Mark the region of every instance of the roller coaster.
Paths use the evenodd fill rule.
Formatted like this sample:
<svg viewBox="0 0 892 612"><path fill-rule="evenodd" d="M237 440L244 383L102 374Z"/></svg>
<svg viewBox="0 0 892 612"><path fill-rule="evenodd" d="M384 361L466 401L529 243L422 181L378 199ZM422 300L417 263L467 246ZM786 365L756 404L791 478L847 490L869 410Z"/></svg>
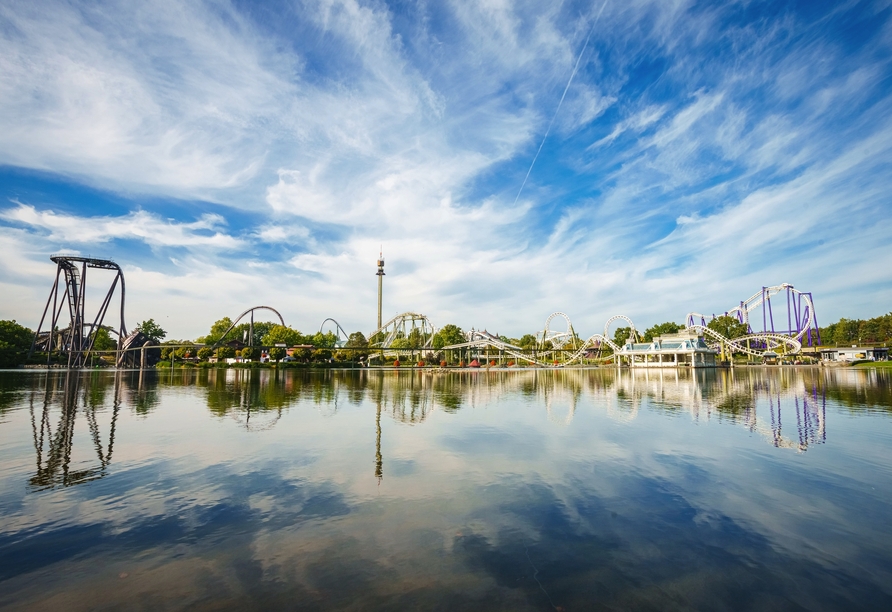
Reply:
<svg viewBox="0 0 892 612"><path fill-rule="evenodd" d="M46 351L49 364L54 352L67 357L68 367L81 367L89 363L99 329L105 329L117 336L116 361L117 367L147 367L160 358L160 347L137 330L128 336L124 322L124 277L120 267L111 260L59 255L50 257L57 266L56 277L32 343L31 351ZM562 367L574 364L619 363L632 351L660 350L655 343L644 343L633 321L625 315L615 315L605 322L603 333L595 333L584 340L577 334L568 314L557 311L548 316L542 330L535 335L535 346L518 346L485 330L470 330L463 342L435 348L434 339L437 329L426 315L414 311L398 314L368 335L369 358L421 353L430 359L436 353L448 352L489 357L494 350L500 361L512 360L542 367ZM791 283L767 286L722 314L747 327L745 334L730 339L708 325L719 317L692 312L686 315L684 331L703 338L707 346L723 356L738 353L760 358L773 354L795 355L802 351L803 343L813 344L820 341L812 293L796 290ZM85 305L87 271L95 268L115 273L92 322L88 320ZM285 325L282 315L271 306L255 306L242 312L212 346L220 346L245 316L250 320L249 346L254 344L254 313L259 310L271 311L281 325ZM120 321L118 329L102 324L118 286L120 297ZM327 317L319 328L322 333L328 325L337 339L335 344L338 349L347 345L349 336L335 319ZM627 334L610 337L611 325L625 321ZM59 330L66 304L69 322L67 329ZM760 312L762 320L761 331L753 328ZM783 313L786 304L785 327Z"/></svg>
<svg viewBox="0 0 892 612"><path fill-rule="evenodd" d="M760 359L774 353L795 355L801 352L804 339L811 345L814 339L819 339L812 293L798 291L789 282L776 286L766 287L724 314L746 324L749 333L729 339L708 326L707 317L698 313L688 313L684 330L704 337L708 346L723 355L740 352ZM624 315L615 315L606 321L603 333L597 333L582 341L576 333L568 314L556 312L547 317L543 330L536 335L537 346L534 351L524 350L486 332L469 332L467 342L444 347L446 351L491 350L541 367L561 367L577 363L619 361L631 348L640 343L641 338L632 320ZM787 329L777 329L770 299L786 292L787 314ZM627 322L629 333L628 340L621 346L609 335L611 324L620 320ZM763 331L752 331L750 312L762 309ZM555 330L551 323L556 319L564 319L566 330ZM717 318L714 314L709 320Z"/></svg>
<svg viewBox="0 0 892 612"><path fill-rule="evenodd" d="M405 352L413 350L432 350L433 335L437 332L428 317L422 314L413 312L406 312L395 316L380 327L369 334L369 348L374 349L385 350L391 352Z"/></svg>
<svg viewBox="0 0 892 612"><path fill-rule="evenodd" d="M56 264L56 276L28 354L28 358L37 350L46 351L48 362L54 353L66 356L68 368L80 367L88 363L96 341L98 332L102 329L110 330L118 336L118 350L127 334L124 320L125 288L123 272L118 264L108 259L63 255L54 255L49 258ZM113 272L111 282L91 324L86 310L87 294L87 272L92 269L104 270ZM102 324L118 287L120 304L120 321L117 331ZM67 305L68 327L59 332L58 325L64 320L63 311ZM43 331L44 322L48 323L47 330Z"/></svg>

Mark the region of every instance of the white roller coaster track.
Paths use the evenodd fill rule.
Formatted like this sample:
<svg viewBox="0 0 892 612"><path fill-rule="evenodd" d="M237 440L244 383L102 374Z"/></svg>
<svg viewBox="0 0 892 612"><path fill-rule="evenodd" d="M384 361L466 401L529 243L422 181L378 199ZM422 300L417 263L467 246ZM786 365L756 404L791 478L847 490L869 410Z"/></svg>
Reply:
<svg viewBox="0 0 892 612"><path fill-rule="evenodd" d="M767 350L773 350L784 346L784 353L799 353L802 348L801 342L795 338L781 334L769 333L759 333L749 334L733 339L727 338L704 325L689 325L687 329L699 333L716 341L713 345L723 344L733 352L739 352L759 357L763 356ZM749 346L748 341L764 342L767 348L763 350L754 349Z"/></svg>
<svg viewBox="0 0 892 612"><path fill-rule="evenodd" d="M624 315L615 315L609 318L605 324L603 336L605 338L609 338L609 327L614 321L622 319L629 323L630 329L630 339L634 342L638 342L639 338L634 324L630 318Z"/></svg>
<svg viewBox="0 0 892 612"><path fill-rule="evenodd" d="M545 348L545 343L550 342L553 347L559 349L575 339L575 333L571 322L569 316L562 312L553 312L546 320L543 331L537 334L537 338L540 350ZM567 322L567 331L561 332L548 329L551 322L555 317L561 317Z"/></svg>
<svg viewBox="0 0 892 612"><path fill-rule="evenodd" d="M395 316L368 336L370 341L379 334L384 334L384 340L370 345L372 348L383 349L390 349L393 342L401 331L407 337L412 329L419 329L425 339L425 343L422 347L418 347L414 350L428 350L432 348L431 343L436 329L427 317L421 313L407 312ZM407 334L407 324L409 329Z"/></svg>
<svg viewBox="0 0 892 612"><path fill-rule="evenodd" d="M492 348L517 360L544 367L560 367L582 361L608 361L625 350L609 338L610 325L619 319L628 323L631 343L641 342L633 320L624 315L614 315L606 321L603 334L597 333L588 338L571 354L562 356L559 363L549 363L544 359L571 343L575 344L577 337L568 314L554 311L546 320L543 330L537 334L539 352L532 355L522 349L485 332L470 331L467 342L443 347L437 350L452 350ZM726 313L748 323L749 313L777 294L789 290L806 307L796 313L803 318L796 324L802 328L795 336L771 332L757 332L734 338L728 338L702 324L695 323L696 318L707 319L703 314L688 313L686 330L709 338L711 347L760 357L770 350L794 354L801 351L803 335L815 327L814 306L810 294L797 291L788 283L780 285L766 288ZM404 352L410 350L433 350L432 342L436 329L424 314L407 312L394 317L370 335L370 340L382 333L384 340L371 344L371 348L392 352ZM425 339L424 345L413 349L393 348L392 343L402 334L407 337L412 329L419 329ZM550 330L551 322L559 316L567 322L567 331ZM605 356L592 357L589 353L595 348L600 349L606 346L613 352ZM546 341L551 342L553 348L545 349ZM759 348L752 348L752 342L762 344Z"/></svg>

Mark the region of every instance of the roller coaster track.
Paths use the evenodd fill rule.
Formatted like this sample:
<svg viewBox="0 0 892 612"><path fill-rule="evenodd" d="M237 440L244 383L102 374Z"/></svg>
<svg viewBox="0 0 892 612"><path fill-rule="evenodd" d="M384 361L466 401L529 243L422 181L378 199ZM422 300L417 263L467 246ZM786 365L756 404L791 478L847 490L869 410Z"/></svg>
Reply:
<svg viewBox="0 0 892 612"><path fill-rule="evenodd" d="M524 353L521 348L491 337L481 336L467 342L443 347L441 350L458 350L470 348L493 348L503 352L515 358L526 362L548 368L549 364L538 360L534 357Z"/></svg>
<svg viewBox="0 0 892 612"><path fill-rule="evenodd" d="M531 355L524 352L522 348L507 343L491 335L472 331L468 342L447 346L440 350L458 350L472 348L493 348L522 361L543 367L561 367L580 361L591 348L601 348L606 344L615 354L623 349L603 334L594 334L583 342L581 347L558 363L550 362L539 359L539 354ZM538 334L540 346L544 346L543 338L550 339L561 336L566 339L560 342L560 346L565 346L568 341L575 336L569 317L561 312L556 312L548 317L543 331ZM554 332L548 328L550 323L557 316L563 317L568 323L568 332ZM614 359L614 354L601 357L585 357L590 361L604 361ZM619 315L608 320L608 326L614 320L621 318L629 322L634 331L634 325L628 317ZM546 355L553 354L555 349L547 349L543 351Z"/></svg>
<svg viewBox="0 0 892 612"><path fill-rule="evenodd" d="M278 318L283 328L285 325L283 317L278 311L271 307L262 305L260 306L256 306L248 309L239 315L216 342L211 347L216 347L220 346L226 337L238 324L240 320L250 313L252 316L252 330L253 328L253 312L257 310L267 310L273 312Z"/></svg>
<svg viewBox="0 0 892 612"><path fill-rule="evenodd" d="M322 333L326 323L330 322L334 324L335 328L335 334L337 338L335 345L339 348L344 347L349 339L349 335L344 330L342 326L333 318L329 317L324 320L320 326L319 333Z"/></svg>
<svg viewBox="0 0 892 612"><path fill-rule="evenodd" d="M406 312L395 316L369 335L370 348L387 350L392 349L392 345L395 340L409 337L413 330L418 330L424 340L422 345L417 347L398 347L393 350L431 350L433 338L436 330L426 315L412 312ZM376 341L372 340L380 335L384 336L382 340Z"/></svg>
<svg viewBox="0 0 892 612"><path fill-rule="evenodd" d="M766 351L784 347L784 353L799 353L802 348L801 342L795 338L781 334L771 333L759 333L749 334L732 339L726 337L703 325L690 325L686 329L699 333L714 340L715 344L723 344L733 352L739 352L758 357L762 357ZM766 350L753 349L748 342L759 342L765 344Z"/></svg>
<svg viewBox="0 0 892 612"><path fill-rule="evenodd" d="M774 340L774 336L780 336L797 341L800 345L805 337L811 343L813 333L818 334L818 328L812 294L795 289L791 283L784 283L775 286L765 287L738 305L722 313L736 319L741 323L745 324L750 333L750 339L754 340L757 333L753 328L751 320L751 313L761 308L763 321L761 334L768 340ZM786 292L787 320L785 330L777 330L772 305L772 299ZM691 311L686 318L686 327L696 326L698 319L700 327L705 327L708 320L716 319L716 315L708 316ZM781 319L780 325L784 325Z"/></svg>

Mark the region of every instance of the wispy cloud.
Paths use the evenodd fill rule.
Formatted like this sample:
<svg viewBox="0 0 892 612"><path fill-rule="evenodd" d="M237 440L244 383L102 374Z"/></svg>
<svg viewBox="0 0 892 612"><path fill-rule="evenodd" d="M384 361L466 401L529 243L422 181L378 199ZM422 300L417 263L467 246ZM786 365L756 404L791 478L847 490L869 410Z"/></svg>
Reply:
<svg viewBox="0 0 892 612"><path fill-rule="evenodd" d="M643 1L607 3L558 114L554 115L592 22L591 4L451 1L394 8L383 2L312 0L250 11L225 3L103 2L92 5L7 3L0 7L0 164L39 171L110 192L130 213L79 213L77 201L58 211L37 190L26 197L13 179L3 194L11 203L0 214L0 238L12 246L31 236L32 259L63 246L105 245L120 260L132 256L129 272L154 291L156 308L172 308L200 287L202 298L236 310L247 298L288 303L294 317L315 321L334 314L348 327L367 330L374 310L374 258L383 242L388 262L385 309L427 311L436 321L489 326L510 334L530 331L554 309L567 310L584 330L620 310L646 321L681 317L690 309L724 308L764 284L788 281L814 292L826 316L867 315L889 301L892 280L865 262L887 260L888 189L891 25L879 5L845 4L803 13L795 8ZM178 310L184 336L203 332L208 314ZM858 313L832 295L871 284ZM555 125L515 206L515 197L552 117ZM148 262L130 244L144 244L167 255ZM833 261L849 261L857 273L836 274ZM859 259L844 236L858 236ZM300 284L299 299L283 283ZM21 291L37 281L18 279ZM156 202L182 199L174 208Z"/></svg>
<svg viewBox="0 0 892 612"><path fill-rule="evenodd" d="M113 240L138 240L150 246L161 247L196 247L220 249L236 249L243 246L243 241L220 231L226 225L225 218L216 214L204 214L195 222L183 223L161 219L156 215L140 210L121 217L82 217L45 210L39 211L33 206L17 202L17 207L0 212L0 218L13 223L23 225L45 234L47 239L77 245L109 242Z"/></svg>

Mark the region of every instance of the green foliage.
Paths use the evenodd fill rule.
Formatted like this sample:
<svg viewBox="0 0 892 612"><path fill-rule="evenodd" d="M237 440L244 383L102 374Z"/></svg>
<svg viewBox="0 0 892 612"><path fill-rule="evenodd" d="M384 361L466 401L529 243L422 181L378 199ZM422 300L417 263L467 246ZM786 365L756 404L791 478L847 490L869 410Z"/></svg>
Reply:
<svg viewBox="0 0 892 612"><path fill-rule="evenodd" d="M195 357L197 351L194 345L190 343L186 342L182 342L182 344L186 344L190 346L184 346L179 348L175 350L175 356L181 359Z"/></svg>
<svg viewBox="0 0 892 612"><path fill-rule="evenodd" d="M447 346L464 343L466 339L461 328L453 324L447 324L436 333L432 340L433 347L438 349Z"/></svg>
<svg viewBox="0 0 892 612"><path fill-rule="evenodd" d="M667 322L655 325L645 330L644 335L644 342L652 342L654 338L664 334L678 333L682 328L682 326L673 322Z"/></svg>
<svg viewBox="0 0 892 612"><path fill-rule="evenodd" d="M137 324L136 328L146 336L156 342L160 342L168 333L159 326L152 318Z"/></svg>
<svg viewBox="0 0 892 612"><path fill-rule="evenodd" d="M197 354L198 358L202 361L207 361L214 353L213 349L206 346L198 349Z"/></svg>
<svg viewBox="0 0 892 612"><path fill-rule="evenodd" d="M345 347L352 348L367 348L369 343L362 332L355 332L350 334Z"/></svg>
<svg viewBox="0 0 892 612"><path fill-rule="evenodd" d="M714 319L708 323L707 327L712 330L720 334L726 338L731 339L740 337L748 333L748 328L746 324L739 322L736 318L726 315L722 315Z"/></svg>
<svg viewBox="0 0 892 612"><path fill-rule="evenodd" d="M313 360L318 362L327 361L332 358L332 350L325 348L320 348L313 351L312 356Z"/></svg>
<svg viewBox="0 0 892 612"><path fill-rule="evenodd" d="M892 341L892 313L865 320L843 318L836 322L820 329L821 342L825 345L847 345L867 343L882 343Z"/></svg>
<svg viewBox="0 0 892 612"><path fill-rule="evenodd" d="M216 353L218 359L226 359L235 357L235 349L229 346L222 346L217 349Z"/></svg>
<svg viewBox="0 0 892 612"><path fill-rule="evenodd" d="M536 336L532 334L526 334L518 340L517 345L524 349L530 350L536 348L537 344Z"/></svg>
<svg viewBox="0 0 892 612"><path fill-rule="evenodd" d="M224 317L213 324L209 332L206 336L199 337L196 341L200 343L211 345L223 340L224 341L236 340L248 344L261 345L263 342L263 337L267 335L272 328L279 326L272 322L255 321L253 325L253 338L250 337L251 329L251 322L244 322L234 326L224 338L223 334L229 329L232 324L232 320L228 317Z"/></svg>
<svg viewBox="0 0 892 612"><path fill-rule="evenodd" d="M398 338L400 337L394 339L391 343L391 348L398 349L407 349L411 348L408 338Z"/></svg>
<svg viewBox="0 0 892 612"><path fill-rule="evenodd" d="M13 320L4 320L0 322L0 367L15 367L24 362L34 337L34 332L31 330L18 324Z"/></svg>
<svg viewBox="0 0 892 612"><path fill-rule="evenodd" d="M426 338L419 328L413 328L410 332L407 338L408 343L410 348L421 348L426 342Z"/></svg>
<svg viewBox="0 0 892 612"><path fill-rule="evenodd" d="M277 363L287 355L287 350L282 347L274 347L269 350L269 357Z"/></svg>
<svg viewBox="0 0 892 612"><path fill-rule="evenodd" d="M108 328L100 327L95 334L93 349L102 351L109 350L115 350L117 347L117 342L111 338Z"/></svg>
<svg viewBox="0 0 892 612"><path fill-rule="evenodd" d="M295 343L296 344L311 344L318 348L329 348L327 349L335 348L337 343L337 335L333 332L330 331L325 333L318 332L311 337L304 337L304 341Z"/></svg>
<svg viewBox="0 0 892 612"><path fill-rule="evenodd" d="M287 346L292 346L300 344L305 344L304 339L300 332L287 326L277 325L273 325L267 333L262 337L261 344L265 346L272 346L276 344L284 344Z"/></svg>
<svg viewBox="0 0 892 612"><path fill-rule="evenodd" d="M627 342L631 335L631 327L620 327L615 330L613 341L616 344L621 347Z"/></svg>

